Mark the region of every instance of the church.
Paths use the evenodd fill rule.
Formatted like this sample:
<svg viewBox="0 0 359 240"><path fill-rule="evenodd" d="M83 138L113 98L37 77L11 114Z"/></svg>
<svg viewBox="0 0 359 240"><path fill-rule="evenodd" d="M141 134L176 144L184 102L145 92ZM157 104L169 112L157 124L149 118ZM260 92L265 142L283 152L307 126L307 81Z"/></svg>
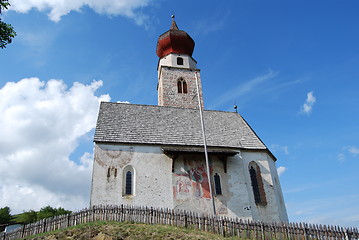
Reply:
<svg viewBox="0 0 359 240"><path fill-rule="evenodd" d="M239 113L204 110L200 73L196 61L192 56L195 44L194 40L184 31L179 29L173 17L169 31L159 35L156 52L159 58L157 69L158 73L158 105L146 105L106 102L101 102L94 139L94 158L90 205L127 205L186 210L199 213L268 222L288 221L286 210L275 162L275 157Z"/></svg>

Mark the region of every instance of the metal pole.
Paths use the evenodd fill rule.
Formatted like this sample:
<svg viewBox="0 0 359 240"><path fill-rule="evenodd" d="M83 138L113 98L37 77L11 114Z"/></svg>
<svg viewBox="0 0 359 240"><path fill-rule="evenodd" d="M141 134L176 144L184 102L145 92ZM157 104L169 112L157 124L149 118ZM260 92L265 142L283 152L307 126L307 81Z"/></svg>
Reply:
<svg viewBox="0 0 359 240"><path fill-rule="evenodd" d="M206 138L205 133L205 129L202 111L202 107L200 95L199 90L198 78L196 70L195 72L195 76L197 92L199 108L200 116L202 131L204 146L205 158L206 162L206 166L208 181L209 186L210 194L212 198L213 209L214 215L216 215L216 211L214 195L212 189L211 179L210 172L208 156L207 149Z"/></svg>

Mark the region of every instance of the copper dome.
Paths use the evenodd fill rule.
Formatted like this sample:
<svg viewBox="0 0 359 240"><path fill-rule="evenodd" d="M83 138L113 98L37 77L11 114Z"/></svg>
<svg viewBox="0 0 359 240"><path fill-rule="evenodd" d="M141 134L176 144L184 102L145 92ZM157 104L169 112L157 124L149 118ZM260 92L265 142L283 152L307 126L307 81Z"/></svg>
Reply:
<svg viewBox="0 0 359 240"><path fill-rule="evenodd" d="M157 54L159 58L161 58L171 53L186 54L190 56L192 56L194 49L195 44L193 39L184 31L178 29L177 25L174 19L174 17L172 17L171 29L159 36L157 44L156 54Z"/></svg>

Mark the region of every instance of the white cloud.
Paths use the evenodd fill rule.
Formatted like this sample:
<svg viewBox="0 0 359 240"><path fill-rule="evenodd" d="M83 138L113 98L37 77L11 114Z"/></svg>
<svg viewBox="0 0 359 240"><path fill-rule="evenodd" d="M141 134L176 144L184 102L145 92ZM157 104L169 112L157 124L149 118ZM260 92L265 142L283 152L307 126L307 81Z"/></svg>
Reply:
<svg viewBox="0 0 359 240"><path fill-rule="evenodd" d="M48 15L51 20L56 22L60 21L62 17L66 15L72 11L81 11L81 7L82 8L86 6L90 8L96 12L100 14L115 15L120 15L125 16L134 20L137 24L141 25L147 17L139 12L136 12L136 8L137 9L148 6L151 0L20 0L22 1L11 0L11 9L22 13L26 13L32 9L36 9L39 11L49 11Z"/></svg>
<svg viewBox="0 0 359 240"><path fill-rule="evenodd" d="M195 28L198 35L207 35L207 34L219 31L224 27L225 27L231 12L232 11L225 11L227 12L219 11L214 11L211 15L201 19L196 22L192 22Z"/></svg>
<svg viewBox="0 0 359 240"><path fill-rule="evenodd" d="M288 146L284 146L277 144L272 144L271 146L271 150L275 153L279 151L280 151L287 155L289 154Z"/></svg>
<svg viewBox="0 0 359 240"><path fill-rule="evenodd" d="M344 194L326 197L318 197L314 199L309 199L304 197L301 201L297 200L295 202L292 200L287 201L288 206L287 210L290 217L291 217L290 221L297 222L303 222L315 224L338 225L342 227L349 227L358 226L359 222L359 217L358 213L359 209L358 204L358 199L359 195L354 193L355 194L347 195Z"/></svg>
<svg viewBox="0 0 359 240"><path fill-rule="evenodd" d="M307 98L305 102L302 106L300 112L301 113L307 114L308 115L312 112L313 106L316 101L316 99L314 95L313 96L313 91L307 93Z"/></svg>
<svg viewBox="0 0 359 240"><path fill-rule="evenodd" d="M354 157L358 155L359 155L359 148L354 146L345 146L343 147L342 148L342 152L337 155L338 161L341 162L345 162L346 158L350 156L347 156L350 154L354 156Z"/></svg>
<svg viewBox="0 0 359 240"><path fill-rule="evenodd" d="M259 76L235 87L231 90L226 92L222 95L216 99L216 103L210 106L209 108L214 109L218 106L220 106L223 104L233 100L239 97L250 93L255 90L256 90L257 87L270 79L271 79L277 76L279 72L275 72L275 71L270 70L267 74Z"/></svg>
<svg viewBox="0 0 359 240"><path fill-rule="evenodd" d="M345 160L345 155L343 153L339 153L337 156L337 157L339 161L340 162L344 162Z"/></svg>
<svg viewBox="0 0 359 240"><path fill-rule="evenodd" d="M350 147L349 150L350 153L354 155L358 155L359 153L359 148L355 147Z"/></svg>
<svg viewBox="0 0 359 240"><path fill-rule="evenodd" d="M80 159L71 160L69 156L77 149L79 138L87 135L94 128L98 111L99 101L110 101L109 95L94 96L95 91L102 86L102 81L93 81L89 86L76 82L69 89L62 80L50 80L46 82L41 81L37 78L29 78L16 82L8 82L0 91L0 167L0 206L9 206L14 213L30 209L37 209L45 205L60 206L71 209L87 206L91 179L92 157L90 153L84 153Z"/></svg>
<svg viewBox="0 0 359 240"><path fill-rule="evenodd" d="M283 166L280 166L277 168L278 176L281 176L287 169L287 168Z"/></svg>

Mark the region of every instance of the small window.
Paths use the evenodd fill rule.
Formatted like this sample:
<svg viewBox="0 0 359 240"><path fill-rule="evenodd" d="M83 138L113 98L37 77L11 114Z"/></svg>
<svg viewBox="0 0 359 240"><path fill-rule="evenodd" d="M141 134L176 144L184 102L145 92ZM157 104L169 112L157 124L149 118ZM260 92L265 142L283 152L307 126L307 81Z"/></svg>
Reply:
<svg viewBox="0 0 359 240"><path fill-rule="evenodd" d="M185 81L183 81L183 87L182 85L183 89L183 93L187 93L187 85Z"/></svg>
<svg viewBox="0 0 359 240"><path fill-rule="evenodd" d="M178 90L178 93L182 93L182 83L179 79L177 83Z"/></svg>
<svg viewBox="0 0 359 240"><path fill-rule="evenodd" d="M177 65L183 65L183 58L181 57L177 57Z"/></svg>
<svg viewBox="0 0 359 240"><path fill-rule="evenodd" d="M125 194L127 195L131 195L132 193L132 173L131 171L127 171L126 174L126 179Z"/></svg>
<svg viewBox="0 0 359 240"><path fill-rule="evenodd" d="M113 167L109 167L107 171L107 178L110 178L112 174L113 176L114 174L115 179L117 176L117 168Z"/></svg>
<svg viewBox="0 0 359 240"><path fill-rule="evenodd" d="M214 179L215 187L215 191L216 195L220 195L222 194L221 185L220 177L217 172L216 174L215 172Z"/></svg>
<svg viewBox="0 0 359 240"><path fill-rule="evenodd" d="M265 193L263 183L259 166L254 162L253 162L251 163L250 164L249 171L250 175L252 188L254 196L255 203L258 205L267 205Z"/></svg>
<svg viewBox="0 0 359 240"><path fill-rule="evenodd" d="M132 166L128 165L123 170L123 182L122 191L124 196L127 195L134 195L135 191L135 174L134 170Z"/></svg>
<svg viewBox="0 0 359 240"><path fill-rule="evenodd" d="M177 82L178 93L185 93L189 92L187 90L187 85L186 81L182 78L179 78Z"/></svg>

